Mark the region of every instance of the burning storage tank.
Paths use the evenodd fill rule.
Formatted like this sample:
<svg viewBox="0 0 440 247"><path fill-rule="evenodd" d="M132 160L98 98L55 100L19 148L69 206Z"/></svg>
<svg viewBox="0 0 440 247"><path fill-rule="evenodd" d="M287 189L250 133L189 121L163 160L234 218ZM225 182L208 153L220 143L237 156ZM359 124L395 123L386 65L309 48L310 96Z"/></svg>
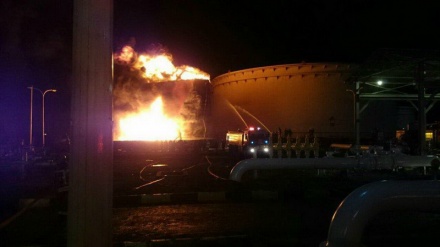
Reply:
<svg viewBox="0 0 440 247"><path fill-rule="evenodd" d="M354 107L354 94L347 90L348 86L343 82L349 75L351 66L347 64L321 63L300 63L253 68L231 72L218 76L212 80L212 102L210 126L210 135L220 138L229 130L245 129L250 126L259 126L273 132L280 130L291 130L294 136L306 133L313 128L315 133L321 137L352 138L354 127L353 115Z"/></svg>
<svg viewBox="0 0 440 247"><path fill-rule="evenodd" d="M207 87L209 83L209 74L188 65L176 66L172 63L172 55L160 47L146 53L138 53L130 46L125 46L119 53L115 54L115 79L113 87L113 95L114 141L168 141L196 139L205 137L205 129L204 116Z"/></svg>

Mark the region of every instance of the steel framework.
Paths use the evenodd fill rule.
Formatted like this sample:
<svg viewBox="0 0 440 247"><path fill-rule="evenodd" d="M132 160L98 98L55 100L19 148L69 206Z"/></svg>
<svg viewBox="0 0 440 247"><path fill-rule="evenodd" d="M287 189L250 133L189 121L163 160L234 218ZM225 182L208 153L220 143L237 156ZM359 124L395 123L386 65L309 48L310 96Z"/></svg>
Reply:
<svg viewBox="0 0 440 247"><path fill-rule="evenodd" d="M391 49L380 49L375 52L365 62L356 68L346 82L354 87L353 93L356 93L355 101L356 137L356 144L359 145L359 135L360 113L366 109L371 101L383 100L390 101L405 101L418 111L419 132L420 148L419 153L422 155L426 153L426 140L425 136L426 128L426 113L432 109L440 99L440 51L436 50L413 50ZM382 80L382 84L377 83Z"/></svg>

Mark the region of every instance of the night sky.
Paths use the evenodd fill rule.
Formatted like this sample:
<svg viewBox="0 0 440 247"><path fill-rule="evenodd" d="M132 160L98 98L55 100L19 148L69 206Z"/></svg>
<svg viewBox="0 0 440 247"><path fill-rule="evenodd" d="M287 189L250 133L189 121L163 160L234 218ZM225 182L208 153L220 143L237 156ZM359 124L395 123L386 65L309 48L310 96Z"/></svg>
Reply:
<svg viewBox="0 0 440 247"><path fill-rule="evenodd" d="M440 14L434 1L389 1L353 0L269 1L265 2L253 1L209 0L204 1L190 0L114 0L114 48L115 52L128 43L134 45L136 52L143 52L158 44L164 47L173 55L175 65L190 65L211 74L211 78L230 71L262 66L306 62L362 63L371 53L380 48L425 49L439 50ZM73 0L2 0L0 4L0 73L1 77L0 104L1 117L0 124L0 145L9 142L16 143L23 140L27 143L29 139L29 120L30 90L26 88L32 85L43 90L56 87L58 92L46 95L46 121L47 141L58 141L69 132L70 87L71 73L72 23ZM41 120L41 95L35 94L35 121ZM35 136L42 134L35 129Z"/></svg>

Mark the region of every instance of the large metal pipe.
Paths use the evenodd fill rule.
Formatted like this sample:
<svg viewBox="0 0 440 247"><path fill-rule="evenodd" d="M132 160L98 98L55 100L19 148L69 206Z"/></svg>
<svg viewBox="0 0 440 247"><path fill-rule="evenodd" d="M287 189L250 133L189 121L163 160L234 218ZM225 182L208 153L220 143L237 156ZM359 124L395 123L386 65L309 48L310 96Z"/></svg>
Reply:
<svg viewBox="0 0 440 247"><path fill-rule="evenodd" d="M407 210L431 212L438 212L440 209L440 181L434 180L416 180L412 181L379 181L364 185L355 190L346 197L341 203L333 215L329 228L327 240L320 244L321 247L340 247L350 246L352 247L361 246L361 240L364 229L372 217L382 212L393 210Z"/></svg>
<svg viewBox="0 0 440 247"><path fill-rule="evenodd" d="M242 177L247 171L258 170L292 169L347 169L360 168L372 170L377 169L394 169L400 167L426 167L431 166L433 162L440 163L438 156L412 156L398 153L400 154L378 155L371 155L367 154L359 157L335 158L323 158L279 159L258 159L256 158L243 160L236 164L231 171L229 176L230 180L241 182Z"/></svg>
<svg viewBox="0 0 440 247"><path fill-rule="evenodd" d="M314 159L310 158L298 159L264 159L254 158L250 159L243 160L236 164L233 168L230 173L229 179L240 182L243 176L247 171L258 170L290 169L328 169L343 168L341 169L353 168L357 166L360 160L353 158L324 158Z"/></svg>
<svg viewBox="0 0 440 247"><path fill-rule="evenodd" d="M393 156L393 161L396 167L425 167L433 165L434 162L440 162L438 156L429 155L423 156L417 156L401 154L398 154Z"/></svg>

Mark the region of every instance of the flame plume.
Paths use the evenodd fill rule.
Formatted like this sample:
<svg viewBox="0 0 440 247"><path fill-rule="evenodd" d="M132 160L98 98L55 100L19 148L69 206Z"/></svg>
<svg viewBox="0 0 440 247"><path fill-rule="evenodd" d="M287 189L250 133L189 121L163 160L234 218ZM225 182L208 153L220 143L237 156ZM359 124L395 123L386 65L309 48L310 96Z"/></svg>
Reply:
<svg viewBox="0 0 440 247"><path fill-rule="evenodd" d="M114 107L114 140L144 140L148 141L165 140L173 140L192 137L198 131L195 116L201 115L196 112L200 110L200 103L193 91L193 80L199 79L204 80L209 80L209 74L190 66L185 65L176 67L172 62L172 56L166 53L154 54L139 54L130 46L124 46L120 52L114 55L115 63Z"/></svg>

